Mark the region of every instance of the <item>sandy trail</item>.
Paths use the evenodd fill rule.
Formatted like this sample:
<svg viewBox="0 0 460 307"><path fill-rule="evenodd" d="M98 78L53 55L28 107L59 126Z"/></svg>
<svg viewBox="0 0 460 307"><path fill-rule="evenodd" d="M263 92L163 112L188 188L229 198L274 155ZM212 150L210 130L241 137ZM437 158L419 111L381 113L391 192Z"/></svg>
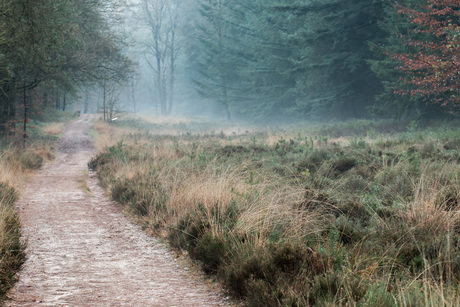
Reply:
<svg viewBox="0 0 460 307"><path fill-rule="evenodd" d="M98 185L96 175L87 173L87 163L94 154L88 134L91 116L82 116L79 120L71 124L66 129L63 138L57 145L59 152L55 161L44 167L28 184L19 206L24 236L28 243L27 253L28 259L19 275L19 281L9 295L11 301L6 302L6 306L217 306L226 305L221 295L213 292L203 283L185 273L175 262L173 254L169 252L164 245L145 235L139 227L132 224L122 213L120 207L110 202ZM81 186L86 181L91 191L89 195Z"/></svg>

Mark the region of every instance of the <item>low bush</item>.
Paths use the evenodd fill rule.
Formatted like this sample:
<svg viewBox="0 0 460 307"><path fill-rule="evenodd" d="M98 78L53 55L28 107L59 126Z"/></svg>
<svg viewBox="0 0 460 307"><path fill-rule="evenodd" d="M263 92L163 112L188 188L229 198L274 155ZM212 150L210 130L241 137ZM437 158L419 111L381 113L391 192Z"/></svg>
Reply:
<svg viewBox="0 0 460 307"><path fill-rule="evenodd" d="M23 168L25 169L36 170L41 168L43 163L43 157L36 153L32 151L28 151L24 153L23 153L20 158L20 162Z"/></svg>
<svg viewBox="0 0 460 307"><path fill-rule="evenodd" d="M8 183L4 182L0 182L0 201L1 203L7 205L5 206L9 206L15 203L18 199L18 193L15 188L9 185Z"/></svg>
<svg viewBox="0 0 460 307"><path fill-rule="evenodd" d="M325 272L325 261L320 254L301 242L288 242L284 243L270 243L266 246L256 247L248 243L239 244L234 250L230 262L219 272L228 288L235 296L248 298L250 305L257 306L295 305L301 302L307 302L308 292L304 291L312 286L311 281L314 277Z"/></svg>
<svg viewBox="0 0 460 307"><path fill-rule="evenodd" d="M20 230L20 222L17 214L12 207L12 205L0 200L0 298L2 298L12 286L16 280L16 274L24 261L25 260L24 247L20 239L21 235Z"/></svg>
<svg viewBox="0 0 460 307"><path fill-rule="evenodd" d="M0 302L16 280L16 276L15 275L24 261L25 260L24 247L20 239L21 235L19 218L14 209L14 205L18 198L18 191L8 183L0 181Z"/></svg>
<svg viewBox="0 0 460 307"><path fill-rule="evenodd" d="M173 247L187 251L190 256L200 262L205 273L217 275L231 294L244 300L251 306L390 306L399 305L416 306L428 302L458 302L460 297L456 290L460 282L460 232L458 174L460 167L457 150L458 128L426 127L399 123L359 121L301 130L233 133L203 133L204 124L186 123L169 125L135 122L138 129L161 129L159 134L127 131L120 130L125 124L121 121L111 128L111 135L119 135L89 165L97 171L102 184L116 200L141 218L147 228L169 240Z"/></svg>
<svg viewBox="0 0 460 307"><path fill-rule="evenodd" d="M138 215L145 216L157 214L165 209L167 197L162 190L161 183L156 180L156 178L144 176L138 174L136 177L129 179L119 179L113 183L110 190L112 198L127 207Z"/></svg>
<svg viewBox="0 0 460 307"><path fill-rule="evenodd" d="M54 158L53 149L57 136L45 136L41 130L42 124L38 122L37 127L30 132L25 148L22 140L14 137L0 139L0 304L2 303L8 290L13 286L17 278L17 273L25 260L25 246L21 239L21 228L19 216L15 209L15 205L19 197L19 190L24 186L27 176L31 170L36 170L42 167L44 161Z"/></svg>

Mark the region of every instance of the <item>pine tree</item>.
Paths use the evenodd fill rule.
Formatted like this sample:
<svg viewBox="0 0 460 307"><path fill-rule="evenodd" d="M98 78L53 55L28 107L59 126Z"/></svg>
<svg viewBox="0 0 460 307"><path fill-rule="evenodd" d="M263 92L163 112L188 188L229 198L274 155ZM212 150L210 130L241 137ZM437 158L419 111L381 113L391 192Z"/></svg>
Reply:
<svg viewBox="0 0 460 307"><path fill-rule="evenodd" d="M241 56L245 60L238 71L241 92L240 96L245 98L239 105L240 111L252 117L265 119L283 114L285 110L293 106L296 69L295 64L290 61L295 51L295 47L287 42L284 32L292 30L285 30L291 24L287 22L290 18L290 13L276 9L280 1L268 1L256 0L250 3L240 4L239 11L244 12L238 37L245 53Z"/></svg>
<svg viewBox="0 0 460 307"><path fill-rule="evenodd" d="M198 39L195 49L194 57L199 72L196 76L194 82L196 84L198 92L204 96L216 100L221 105L224 114L227 119L231 119L231 113L230 108L231 100L230 93L235 76L237 61L234 57L234 43L232 33L232 23L228 18L229 14L229 3L222 0L201 0L199 3L199 11L201 18L197 25Z"/></svg>
<svg viewBox="0 0 460 307"><path fill-rule="evenodd" d="M312 1L307 4L300 0L296 6L279 7L282 9L291 11L295 20L294 31L286 31L285 35L289 44L296 47L294 55L291 60L298 71L295 90L297 95L295 111L307 114L315 114L320 116L331 115L344 118L367 116L366 106L372 104L374 95L379 91L379 82L365 61L372 57L368 47L368 41L377 39L382 35L377 25L381 9L381 1L343 0L330 0L328 1Z"/></svg>
<svg viewBox="0 0 460 307"><path fill-rule="evenodd" d="M201 77L196 80L201 93L220 100L225 105L231 104L235 111L251 117L266 118L284 113L299 116L361 117L367 116L366 107L374 104L374 97L381 89L380 83L367 62L373 55L368 47L368 40L379 40L384 33L377 25L377 21L381 18L382 2L378 0L365 1L361 0L259 0L249 1L235 0L229 1L201 0L201 14L204 21L200 29L200 46L196 54L200 64Z"/></svg>

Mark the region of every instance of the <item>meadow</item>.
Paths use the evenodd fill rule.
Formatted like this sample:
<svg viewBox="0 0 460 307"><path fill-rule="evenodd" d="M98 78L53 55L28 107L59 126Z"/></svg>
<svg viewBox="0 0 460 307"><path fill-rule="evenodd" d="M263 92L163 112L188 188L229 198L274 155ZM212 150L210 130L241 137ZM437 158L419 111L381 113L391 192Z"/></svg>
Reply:
<svg viewBox="0 0 460 307"><path fill-rule="evenodd" d="M101 184L112 198L124 206L126 211L134 215L147 231L166 240L180 252L185 252L200 265L203 270L221 282L232 296L252 306L460 306L460 217L459 210L460 188L460 129L458 123L438 123L353 121L333 124L300 124L282 128L241 127L234 124L187 120L152 119L127 116L111 124L96 122L92 130L98 154L88 165L97 171Z"/></svg>

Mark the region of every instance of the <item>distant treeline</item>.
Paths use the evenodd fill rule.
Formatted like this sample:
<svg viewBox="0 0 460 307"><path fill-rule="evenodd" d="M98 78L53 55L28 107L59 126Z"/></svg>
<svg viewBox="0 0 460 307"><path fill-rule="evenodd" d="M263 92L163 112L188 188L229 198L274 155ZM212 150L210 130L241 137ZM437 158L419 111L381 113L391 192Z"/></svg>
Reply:
<svg viewBox="0 0 460 307"><path fill-rule="evenodd" d="M119 82L126 79L131 71L131 61L122 54L122 41L112 28L117 7L113 1L93 0L1 0L0 6L0 133L10 135L24 128L24 137L26 137L24 122L28 120L29 114L44 106L52 106L66 110L66 98L75 93L85 86L100 84L105 85L110 82Z"/></svg>
<svg viewBox="0 0 460 307"><path fill-rule="evenodd" d="M459 19L460 1L443 0L263 0L199 0L199 12L192 36L196 38L188 47L188 54L192 64L193 79L200 93L221 103L228 117L240 114L254 118L265 118L282 114L295 115L304 118L359 118L375 116L384 116L396 118L417 118L455 112L456 94L458 97L458 60L460 32ZM418 66L410 64L417 62Z"/></svg>
<svg viewBox="0 0 460 307"><path fill-rule="evenodd" d="M400 119L416 119L458 113L456 106L459 102L460 0L189 0L140 0L122 4L120 0L0 0L0 133L9 135L25 128L30 112L48 105L65 110L70 97L82 97L84 102L83 112L87 112L92 88L98 88L98 110L104 111L104 118L110 121L115 111L124 109L119 97L129 89L134 111L136 108L136 92L144 90L143 105L159 109L162 115L174 114L175 100L181 99L177 88L190 92L191 83L203 99L193 102L195 109L203 110L210 107L209 101L218 106L225 118L242 117L267 121L284 116L305 119L338 119L384 117ZM124 18L130 18L131 44L128 44L123 23ZM126 56L127 47L132 47L131 58ZM141 73L145 74L143 83L138 81ZM139 73L133 70L139 60Z"/></svg>

